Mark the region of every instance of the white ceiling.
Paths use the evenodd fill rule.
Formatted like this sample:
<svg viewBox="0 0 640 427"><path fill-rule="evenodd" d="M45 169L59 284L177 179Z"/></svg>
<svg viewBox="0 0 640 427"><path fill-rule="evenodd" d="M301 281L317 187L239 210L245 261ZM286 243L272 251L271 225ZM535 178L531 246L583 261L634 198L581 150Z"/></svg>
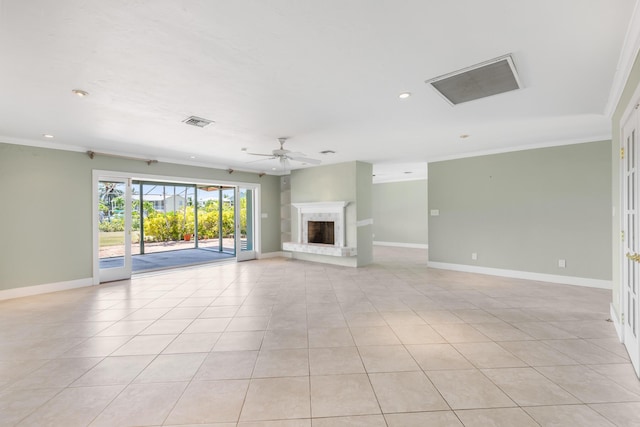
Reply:
<svg viewBox="0 0 640 427"><path fill-rule="evenodd" d="M112 153L190 164L272 173L277 161L261 161L241 151L269 153L278 147L276 137L291 136L285 147L322 160L324 164L358 160L373 163L377 181L425 177L426 161L478 153L610 138L612 122L606 110L621 52L636 0L463 0L449 1L405 0L199 0L0 0L0 141ZM512 52L524 89L452 107L423 81ZM192 115L214 120L216 124L200 129L181 122ZM81 99L70 92L78 87L91 95ZM402 101L397 95L406 90L414 95ZM326 149L337 151L331 155L318 154ZM46 141L42 133L56 136Z"/></svg>

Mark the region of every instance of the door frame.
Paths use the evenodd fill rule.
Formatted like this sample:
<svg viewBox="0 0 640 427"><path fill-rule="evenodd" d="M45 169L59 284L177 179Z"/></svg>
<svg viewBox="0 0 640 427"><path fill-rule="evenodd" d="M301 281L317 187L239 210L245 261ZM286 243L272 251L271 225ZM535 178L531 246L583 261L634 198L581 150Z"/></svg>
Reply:
<svg viewBox="0 0 640 427"><path fill-rule="evenodd" d="M132 272L131 237L130 231L132 222L131 201L131 196L132 192L131 183L132 179L125 174L121 174L117 172L109 172L94 170L92 174L92 198L93 202L92 210L93 222L92 220L93 252L93 285L113 281L130 279ZM100 181L124 182L125 186L125 207L124 211L125 247L124 262L122 267L100 270L99 240L99 212L98 208L99 200L99 194L98 187Z"/></svg>
<svg viewBox="0 0 640 427"><path fill-rule="evenodd" d="M619 181L620 185L619 215L621 238L619 246L619 300L620 316L617 320L619 337L626 348L637 376L640 377L640 331L638 327L640 323L637 319L636 333L639 338L634 342L628 342L628 333L626 323L628 319L626 289L626 269L625 265L628 261L626 250L626 241L631 237L623 234L626 230L625 219L625 192L626 188L625 179L625 169L624 162L628 160L626 156L630 153L625 153L625 158L620 157ZM619 147L622 152L626 145L626 136L625 129L633 119L636 123L636 162L635 166L636 172L635 196L636 210L640 210L640 172L640 138L640 86L637 87L618 124L619 128ZM636 226L636 239L640 239L640 220ZM635 313L640 313L640 297L636 301ZM636 277L637 286L640 286L640 277ZM640 270L640 264L636 267Z"/></svg>
<svg viewBox="0 0 640 427"><path fill-rule="evenodd" d="M121 179L126 178L130 180L153 181L181 184L210 185L217 185L230 187L234 187L237 194L239 187L247 188L251 188L255 190L255 197L253 209L254 213L254 250L255 254L254 258L259 258L261 253L261 221L257 220L261 217L261 205L260 196L261 184L257 183L196 178L192 177L171 176L118 171L100 170L92 170L93 196L93 206L92 210L93 220L93 285L100 284L98 224L98 177L111 177ZM237 263L238 260L239 249L239 239L236 242L235 259ZM233 201L239 205L239 197L235 197L236 201ZM129 218L129 228L131 223L131 218Z"/></svg>

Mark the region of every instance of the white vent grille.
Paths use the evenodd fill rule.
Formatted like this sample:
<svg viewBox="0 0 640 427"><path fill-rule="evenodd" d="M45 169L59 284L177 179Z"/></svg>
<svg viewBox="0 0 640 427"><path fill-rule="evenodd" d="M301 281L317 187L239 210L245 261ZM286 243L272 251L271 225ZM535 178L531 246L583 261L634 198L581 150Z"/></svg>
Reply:
<svg viewBox="0 0 640 427"><path fill-rule="evenodd" d="M186 124L202 128L207 126L214 122L213 121L206 119L194 116L192 116L182 121Z"/></svg>
<svg viewBox="0 0 640 427"><path fill-rule="evenodd" d="M511 55L506 55L501 57L425 81L431 86L452 105L454 105L503 93L521 88L520 81Z"/></svg>

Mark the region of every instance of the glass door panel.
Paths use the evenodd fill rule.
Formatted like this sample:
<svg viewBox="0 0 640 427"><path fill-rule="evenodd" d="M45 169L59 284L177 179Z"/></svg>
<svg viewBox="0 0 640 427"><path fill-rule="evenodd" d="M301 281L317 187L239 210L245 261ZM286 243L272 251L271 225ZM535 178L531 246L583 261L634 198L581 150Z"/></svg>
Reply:
<svg viewBox="0 0 640 427"><path fill-rule="evenodd" d="M144 210L140 200L140 185L134 182L132 185L131 216L132 214L131 233L131 251L132 255L138 255L142 253L143 246L142 243L143 236L142 221L144 214Z"/></svg>
<svg viewBox="0 0 640 427"><path fill-rule="evenodd" d="M141 224L141 233L143 237L140 247L140 253L148 254L183 249L191 249L196 247L195 232L195 186L189 185L179 185L149 182L145 182L140 185L140 194L133 197L142 201Z"/></svg>
<svg viewBox="0 0 640 427"><path fill-rule="evenodd" d="M255 191L253 188L239 187L238 192L239 203L238 204L238 235L239 239L237 244L240 249L238 256L239 261L252 259L256 258L255 251L254 233L255 227Z"/></svg>
<svg viewBox="0 0 640 427"><path fill-rule="evenodd" d="M221 232L221 244L222 252L233 254L236 255L236 242L235 238L236 234L235 226L236 222L235 205L235 187L226 187L221 189L221 199L220 220Z"/></svg>
<svg viewBox="0 0 640 427"><path fill-rule="evenodd" d="M219 219L221 193L219 186L199 186L197 189L197 247L211 250L222 251Z"/></svg>

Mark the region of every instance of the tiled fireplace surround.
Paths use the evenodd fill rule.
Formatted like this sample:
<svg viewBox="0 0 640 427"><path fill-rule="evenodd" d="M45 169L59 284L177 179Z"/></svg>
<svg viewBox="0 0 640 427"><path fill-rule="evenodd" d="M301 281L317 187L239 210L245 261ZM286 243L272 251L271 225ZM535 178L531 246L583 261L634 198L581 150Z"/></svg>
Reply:
<svg viewBox="0 0 640 427"><path fill-rule="evenodd" d="M357 255L357 248L349 247L345 247L345 234L346 230L345 215L345 209L349 202L345 201L329 202L291 203L297 210L298 225L297 242L287 242L283 243L283 249L287 251L324 255L347 257ZM309 221L321 221L334 222L334 245L308 243L308 225Z"/></svg>

